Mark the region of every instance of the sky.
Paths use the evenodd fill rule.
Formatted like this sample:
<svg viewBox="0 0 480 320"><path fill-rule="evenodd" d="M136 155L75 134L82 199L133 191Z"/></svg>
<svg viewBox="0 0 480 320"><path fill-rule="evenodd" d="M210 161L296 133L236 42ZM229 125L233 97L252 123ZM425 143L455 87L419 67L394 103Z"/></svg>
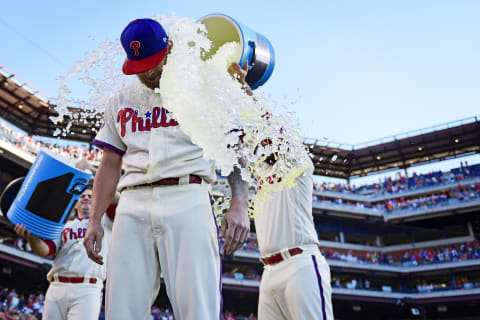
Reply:
<svg viewBox="0 0 480 320"><path fill-rule="evenodd" d="M131 20L160 14L184 16L196 19L210 13L225 13L269 39L275 50L275 71L261 90L278 100L287 102L305 137L355 144L468 117L480 115L480 37L480 1L472 0L453 1L447 0L360 1L356 0L238 1L215 0L193 1L128 1L118 0L90 1L40 1L29 0L2 2L0 14L0 33L1 39L0 64L5 66L53 98L58 96L59 84L58 77L65 75L85 54L97 48L99 41L117 39L123 29Z"/></svg>

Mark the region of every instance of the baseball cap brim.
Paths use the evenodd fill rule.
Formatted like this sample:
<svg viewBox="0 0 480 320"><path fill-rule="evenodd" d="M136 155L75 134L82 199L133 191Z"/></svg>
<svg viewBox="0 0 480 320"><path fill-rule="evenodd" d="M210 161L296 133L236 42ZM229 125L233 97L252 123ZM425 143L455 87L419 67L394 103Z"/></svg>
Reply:
<svg viewBox="0 0 480 320"><path fill-rule="evenodd" d="M141 60L134 60L126 59L123 65L122 69L123 73L127 75L136 74L147 71L157 66L165 57L167 52L167 47L159 52L151 56Z"/></svg>

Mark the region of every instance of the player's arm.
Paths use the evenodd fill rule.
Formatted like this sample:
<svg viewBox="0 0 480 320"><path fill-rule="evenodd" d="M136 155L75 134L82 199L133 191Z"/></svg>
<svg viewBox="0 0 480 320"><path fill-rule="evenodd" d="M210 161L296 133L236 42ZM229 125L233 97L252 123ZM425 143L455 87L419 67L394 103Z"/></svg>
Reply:
<svg viewBox="0 0 480 320"><path fill-rule="evenodd" d="M228 182L230 186L232 194L232 199L229 208L222 221L222 226L220 236L221 238L225 238L223 249L227 254L231 254L241 247L246 240L247 240L250 229L250 222L248 216L248 185L241 177L241 172L239 168L235 167L231 174L228 177ZM248 72L248 63L245 61L243 68L237 63L232 63L228 69L228 73L242 84L245 91L248 95L253 96L253 92L245 80Z"/></svg>
<svg viewBox="0 0 480 320"><path fill-rule="evenodd" d="M99 264L103 264L103 257L100 255L102 240L104 232L101 223L102 217L114 198L118 182L120 178L122 162L122 156L119 154L104 147L103 152L103 156L95 177L92 196L92 206L87 230L84 243L87 253L90 259Z"/></svg>
<svg viewBox="0 0 480 320"><path fill-rule="evenodd" d="M228 176L228 180L232 193L232 197L230 207L224 217L222 224L222 229L220 237L225 238L225 242L223 248L227 254L231 254L241 247L246 240L247 240L250 229L250 221L248 215L248 184L242 180L240 168L235 167L232 173Z"/></svg>
<svg viewBox="0 0 480 320"><path fill-rule="evenodd" d="M20 224L18 224L14 227L14 231L21 237L27 240L34 253L40 256L45 257L49 257L53 256L49 245L41 239L31 234L29 230L28 229L27 231L25 226Z"/></svg>

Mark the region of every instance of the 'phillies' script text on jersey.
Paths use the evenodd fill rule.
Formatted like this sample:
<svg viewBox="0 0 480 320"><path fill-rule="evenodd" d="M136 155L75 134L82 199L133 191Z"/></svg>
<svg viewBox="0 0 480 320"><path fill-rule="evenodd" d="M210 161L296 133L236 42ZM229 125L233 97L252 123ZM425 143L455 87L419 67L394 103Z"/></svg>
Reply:
<svg viewBox="0 0 480 320"><path fill-rule="evenodd" d="M148 111L144 114L145 116L145 120L142 116L138 116L138 110L131 108L125 108L118 111L117 118L117 122L120 122L121 126L121 131L120 133L121 137L125 137L126 127L129 121L131 121L131 131L136 133L137 129L140 131L150 131L151 128L177 126L178 122L172 118L169 117L169 111L162 107L154 107L152 112Z"/></svg>
<svg viewBox="0 0 480 320"><path fill-rule="evenodd" d="M80 239L85 237L86 232L87 228L78 228L77 231L74 231L73 228L64 228L62 232L62 238L64 243L67 243L68 240L76 239Z"/></svg>

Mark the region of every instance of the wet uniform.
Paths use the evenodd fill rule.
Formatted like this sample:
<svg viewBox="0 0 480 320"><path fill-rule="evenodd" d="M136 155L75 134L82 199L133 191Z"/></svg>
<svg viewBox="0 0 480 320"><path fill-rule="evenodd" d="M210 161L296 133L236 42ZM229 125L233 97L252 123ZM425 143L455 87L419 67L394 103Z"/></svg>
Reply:
<svg viewBox="0 0 480 320"><path fill-rule="evenodd" d="M193 143L183 131L177 121L171 118L169 112L160 105L151 105L153 91L137 82L115 94L105 108L104 125L93 142L100 147L107 148L122 155L125 172L118 185L121 192L107 265L108 276L106 290L106 319L150 319L150 308L156 297L160 286L160 272L164 277L166 288L176 319L219 319L221 307L221 270L218 240L218 230L209 199L209 184L215 180L214 163L203 158L203 149Z"/></svg>
<svg viewBox="0 0 480 320"><path fill-rule="evenodd" d="M330 269L318 246L318 236L314 226L312 213L313 173L313 165L308 158L308 167L300 176L295 179L295 186L291 188L286 187L279 191L269 192L265 200L255 198L255 205L259 211L255 218L255 224L258 243L264 264L264 271L261 280L258 313L258 320L305 319L333 320L331 298ZM276 165L270 166L264 163L261 172L262 177L258 182L259 186L272 180Z"/></svg>

